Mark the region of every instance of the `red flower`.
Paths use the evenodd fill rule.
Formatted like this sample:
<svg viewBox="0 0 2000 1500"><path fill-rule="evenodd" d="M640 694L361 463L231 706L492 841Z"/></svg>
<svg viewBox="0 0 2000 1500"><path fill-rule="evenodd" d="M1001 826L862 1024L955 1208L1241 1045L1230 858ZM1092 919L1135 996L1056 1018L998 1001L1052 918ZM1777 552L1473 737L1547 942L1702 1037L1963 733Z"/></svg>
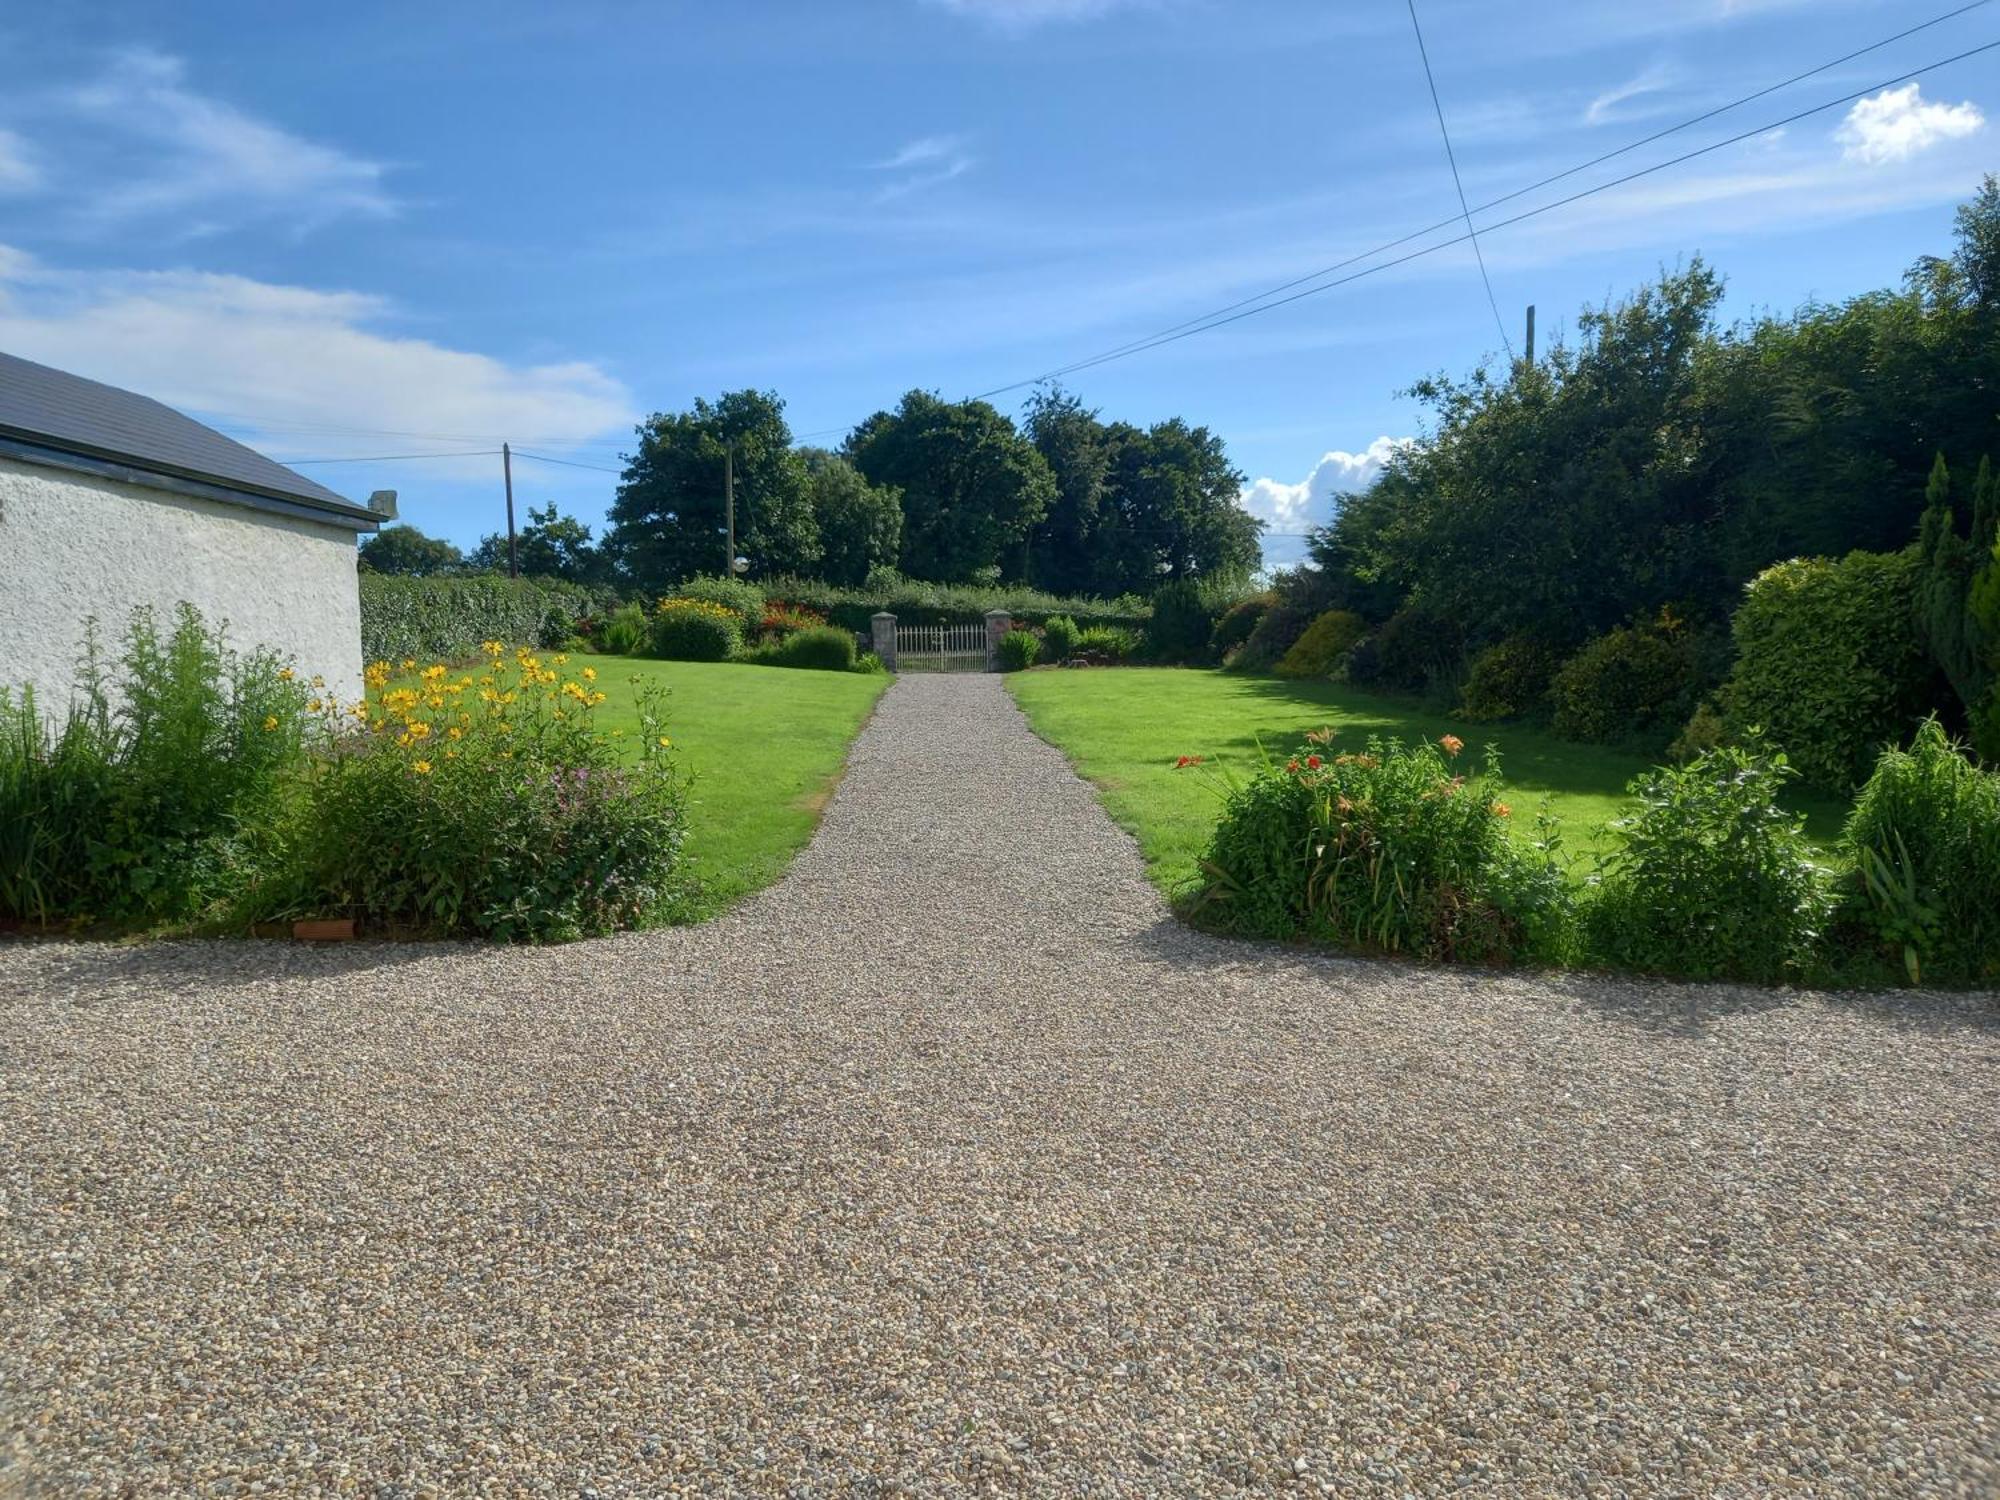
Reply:
<svg viewBox="0 0 2000 1500"><path fill-rule="evenodd" d="M1288 773L1297 773L1300 768L1299 761L1295 758L1288 761L1285 768Z"/></svg>
<svg viewBox="0 0 2000 1500"><path fill-rule="evenodd" d="M1177 758L1175 765L1177 769L1202 764L1203 757L1197 755L1182 755Z"/></svg>
<svg viewBox="0 0 2000 1500"><path fill-rule="evenodd" d="M1309 769L1318 769L1322 764L1322 760L1317 754L1307 756L1306 764Z"/></svg>

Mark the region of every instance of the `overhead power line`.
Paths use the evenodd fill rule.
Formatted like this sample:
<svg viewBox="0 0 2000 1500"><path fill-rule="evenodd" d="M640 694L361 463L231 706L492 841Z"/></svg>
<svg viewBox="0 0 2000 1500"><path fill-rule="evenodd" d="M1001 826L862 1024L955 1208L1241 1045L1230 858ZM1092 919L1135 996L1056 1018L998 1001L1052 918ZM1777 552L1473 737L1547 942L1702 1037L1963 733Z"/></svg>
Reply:
<svg viewBox="0 0 2000 1500"><path fill-rule="evenodd" d="M1482 232L1489 234L1782 127L2000 47L1997 39L1809 107L1486 225ZM1119 349L1073 363L1057 373L1065 374L1103 364L1227 325L1351 283L1469 241L1471 234L1462 234L1365 267L1350 274L1245 307L1222 316L1212 316ZM973 400L1040 383L1052 376L1042 376L989 390Z"/></svg>
<svg viewBox="0 0 2000 1500"><path fill-rule="evenodd" d="M516 447L512 450L515 456L526 458L540 462L610 474L623 474L623 468L614 468L548 456Z"/></svg>
<svg viewBox="0 0 2000 1500"><path fill-rule="evenodd" d="M1478 215L1715 118L1989 4L1991 0L1974 0L1866 45L1551 174L1475 206L1471 212ZM1166 338L1345 269L1460 223L1459 216L1451 216L1186 320L1037 375L978 393L970 399L983 399L1046 382L1132 352L1140 352ZM1959 59L1953 58L1919 71L1928 71ZM1731 144L1746 137L1739 136L1718 144ZM1758 135L1776 125L1748 133Z"/></svg>
<svg viewBox="0 0 2000 1500"><path fill-rule="evenodd" d="M1507 328L1502 318L1472 220L1472 214L1466 198L1445 116L1431 67L1414 0L1407 0L1408 9L1462 215L1495 323L1511 362L1513 358L1513 348Z"/></svg>
<svg viewBox="0 0 2000 1500"><path fill-rule="evenodd" d="M436 452L305 458L274 460L288 466L397 461L458 458L481 456L498 456L500 449L484 449L458 452Z"/></svg>

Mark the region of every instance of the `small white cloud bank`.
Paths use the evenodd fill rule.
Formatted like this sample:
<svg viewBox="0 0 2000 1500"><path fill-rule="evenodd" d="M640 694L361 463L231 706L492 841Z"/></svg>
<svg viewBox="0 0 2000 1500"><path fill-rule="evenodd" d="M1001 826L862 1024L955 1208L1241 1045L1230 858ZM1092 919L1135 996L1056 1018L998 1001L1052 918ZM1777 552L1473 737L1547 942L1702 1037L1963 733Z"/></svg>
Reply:
<svg viewBox="0 0 2000 1500"><path fill-rule="evenodd" d="M1661 92L1672 83L1672 72L1663 64L1654 64L1634 77L1595 96L1586 108L1584 116L1585 123L1595 126L1613 122L1627 116L1619 107L1629 101Z"/></svg>
<svg viewBox="0 0 2000 1500"><path fill-rule="evenodd" d="M1835 133L1846 160L1870 166L1905 161L1941 143L1973 135L1983 128L1986 116L1971 100L1952 105L1923 99L1917 81L1856 100Z"/></svg>
<svg viewBox="0 0 2000 1500"><path fill-rule="evenodd" d="M1303 481L1290 483L1266 477L1255 480L1240 491L1239 504L1251 514L1266 522L1269 530L1276 533L1301 533L1331 520L1338 496L1367 488L1381 472L1385 465L1413 440L1382 435L1358 452L1326 451Z"/></svg>
<svg viewBox="0 0 2000 1500"><path fill-rule="evenodd" d="M364 293L305 288L207 272L58 271L0 244L0 349L139 392L217 423L277 456L357 456L422 449L430 445L384 432L549 444L594 439L629 427L636 409L625 386L590 362L521 364L396 333L397 309L385 299ZM424 476L490 470L490 459L426 465ZM318 474L339 490L338 467Z"/></svg>
<svg viewBox="0 0 2000 1500"><path fill-rule="evenodd" d="M894 175L895 180L885 184L876 194L877 201L891 201L955 179L970 170L977 161L967 148L965 137L954 134L940 134L921 137L907 143L886 158L869 164L870 171Z"/></svg>

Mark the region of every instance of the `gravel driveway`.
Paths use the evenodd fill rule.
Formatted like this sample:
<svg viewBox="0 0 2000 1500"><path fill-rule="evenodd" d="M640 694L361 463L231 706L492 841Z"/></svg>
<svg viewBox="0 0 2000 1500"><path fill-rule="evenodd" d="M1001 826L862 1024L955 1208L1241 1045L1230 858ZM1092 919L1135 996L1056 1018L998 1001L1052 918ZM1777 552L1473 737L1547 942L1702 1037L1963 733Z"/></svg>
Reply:
<svg viewBox="0 0 2000 1500"><path fill-rule="evenodd" d="M1683 987L1413 969L1209 940L1169 921L1129 843L990 677L904 678L884 698L817 837L785 881L711 926L540 951L228 943L0 946L0 1494L1213 1494L1277 1489L1363 1495L1992 1495L2000 1485L2000 1256L1995 1239L2000 1040L1993 997L1876 1000L1709 989L1693 1022Z"/></svg>

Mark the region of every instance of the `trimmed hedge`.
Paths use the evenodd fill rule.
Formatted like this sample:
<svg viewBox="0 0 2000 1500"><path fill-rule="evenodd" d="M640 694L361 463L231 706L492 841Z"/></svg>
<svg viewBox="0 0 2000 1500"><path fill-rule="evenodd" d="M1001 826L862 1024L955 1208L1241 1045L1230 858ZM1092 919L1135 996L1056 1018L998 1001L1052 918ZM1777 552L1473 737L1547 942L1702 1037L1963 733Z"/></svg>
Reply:
<svg viewBox="0 0 2000 1500"><path fill-rule="evenodd" d="M1365 632L1366 624L1357 613L1344 610L1329 610L1316 618L1273 669L1277 676L1291 678L1328 678L1344 665L1348 653Z"/></svg>
<svg viewBox="0 0 2000 1500"><path fill-rule="evenodd" d="M1694 641L1683 633L1671 634L1650 628L1620 627L1592 640L1565 662L1554 678L1548 693L1554 710L1553 728L1560 737L1586 743L1617 744L1659 744L1683 723L1700 688Z"/></svg>
<svg viewBox="0 0 2000 1500"><path fill-rule="evenodd" d="M1504 720L1535 712L1544 706L1559 661L1549 645L1530 636L1514 635L1484 649L1473 656L1461 695L1461 712L1476 720Z"/></svg>
<svg viewBox="0 0 2000 1500"><path fill-rule="evenodd" d="M461 660L477 654L484 641L497 640L513 645L557 647L576 631L577 623L616 604L609 592L551 579L510 579L496 575L425 577L365 573L358 576L364 660Z"/></svg>
<svg viewBox="0 0 2000 1500"><path fill-rule="evenodd" d="M649 648L653 656L673 660L714 662L727 661L741 649L743 638L740 617L728 608L709 600L663 599L653 621Z"/></svg>
<svg viewBox="0 0 2000 1500"><path fill-rule="evenodd" d="M857 670L857 643L853 632L835 626L815 626L793 632L744 653L742 659L749 663L793 668L840 671Z"/></svg>
<svg viewBox="0 0 2000 1500"><path fill-rule="evenodd" d="M1067 616L1082 626L1105 624L1142 626L1151 612L1145 600L1129 595L1111 599L1059 596L1026 587L960 585L901 580L880 588L844 588L815 580L778 576L758 582L766 599L804 606L826 615L831 623L864 634L871 630L873 614L884 611L895 614L901 624L920 625L950 623L981 616L993 609L1006 609L1017 623L1043 626L1052 616Z"/></svg>
<svg viewBox="0 0 2000 1500"><path fill-rule="evenodd" d="M1811 786L1836 791L1852 789L1867 778L1883 745L1901 743L1924 714L1933 673L1915 623L1916 553L1909 550L1893 554L1854 552L1839 561L1810 557L1777 564L1752 579L1732 623L1738 658L1726 697L1730 721L1738 730L1761 728Z"/></svg>

